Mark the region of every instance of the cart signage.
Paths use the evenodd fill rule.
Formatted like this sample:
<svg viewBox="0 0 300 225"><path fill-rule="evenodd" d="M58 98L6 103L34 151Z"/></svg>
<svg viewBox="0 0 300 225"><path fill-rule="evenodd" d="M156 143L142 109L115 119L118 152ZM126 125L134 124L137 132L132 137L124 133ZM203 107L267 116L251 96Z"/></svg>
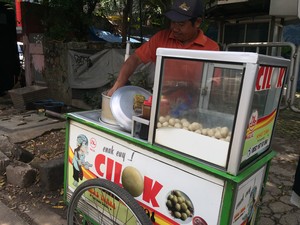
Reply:
<svg viewBox="0 0 300 225"><path fill-rule="evenodd" d="M102 136L100 132L89 127L81 125L79 126L71 124L70 129L68 158L67 185L69 192L73 192L76 187L81 183L86 180L94 178L104 178L111 181L125 188L141 205L155 224L197 224L200 219L209 225L218 224L218 221L224 186L224 181L218 179L211 175L205 174L199 171L186 171L176 166L176 163L166 163L166 160L162 161L144 154L136 147L131 146L128 142L123 143L110 137L109 139ZM109 207L115 207L106 199L101 199L98 193L90 193L93 198L99 198L100 203L105 204ZM78 157L78 149L79 143L82 143L82 136L85 140L84 143L89 143L85 150L80 152L81 156ZM80 159L82 171L82 177L78 176L76 169L76 160ZM175 197L185 204L180 210L176 210L175 203ZM126 189L126 185L127 178L136 183L135 188ZM209 206L206 202L210 202Z"/></svg>
<svg viewBox="0 0 300 225"><path fill-rule="evenodd" d="M247 131L245 141L242 161L244 161L256 154L259 154L266 150L270 144L273 129L277 112L275 109L273 112L266 116L260 117L262 118L257 118L257 111L255 110L250 117L250 120ZM256 120L255 124L252 120Z"/></svg>
<svg viewBox="0 0 300 225"><path fill-rule="evenodd" d="M234 212L231 225L254 225L256 220L255 219L256 217L259 204L259 199L261 192L262 187L264 178L265 176L266 166L264 166L258 171L250 177L244 182L239 186L236 198Z"/></svg>
<svg viewBox="0 0 300 225"><path fill-rule="evenodd" d="M254 99L252 103L252 112L249 118L248 126L246 131L245 140L242 157L242 162L243 162L255 155L260 154L268 149L270 145L276 118L281 93L283 86L286 73L286 67L259 66L255 88Z"/></svg>
<svg viewBox="0 0 300 225"><path fill-rule="evenodd" d="M272 88L272 80L276 81L274 83L273 81L275 89L276 88L282 88L284 79L285 71L286 73L286 68L279 68L268 66L260 66L258 72L256 83L256 87L255 91L260 91L267 90Z"/></svg>

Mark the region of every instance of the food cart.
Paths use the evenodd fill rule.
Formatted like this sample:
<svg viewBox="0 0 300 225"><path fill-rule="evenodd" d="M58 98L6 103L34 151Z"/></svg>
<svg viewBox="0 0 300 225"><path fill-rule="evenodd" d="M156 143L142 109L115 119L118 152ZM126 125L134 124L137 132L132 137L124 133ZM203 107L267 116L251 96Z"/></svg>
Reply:
<svg viewBox="0 0 300 225"><path fill-rule="evenodd" d="M206 225L229 224L233 225L254 224L271 160L275 154L270 148L284 83L289 66L289 60L245 52L221 52L169 49L159 48L157 52L157 58L153 91L152 93L133 86L126 86L117 90L110 99L110 108L117 123L105 123L101 118L101 110L84 111L67 114L67 128L65 170L65 196L67 203L78 184L93 178L103 178L111 181L120 186L125 186L126 179L134 179L135 186L126 189L145 210L154 224L195 224ZM81 179L74 180L74 157L78 146L85 146ZM143 111L134 109L136 95L144 96L145 102L151 99L150 118ZM186 205L179 208L177 198Z"/></svg>

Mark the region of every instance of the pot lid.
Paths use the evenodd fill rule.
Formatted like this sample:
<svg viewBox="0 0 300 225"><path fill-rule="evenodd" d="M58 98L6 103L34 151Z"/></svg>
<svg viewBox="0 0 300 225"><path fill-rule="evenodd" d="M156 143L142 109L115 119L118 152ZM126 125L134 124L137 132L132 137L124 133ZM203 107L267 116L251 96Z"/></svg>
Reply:
<svg viewBox="0 0 300 225"><path fill-rule="evenodd" d="M135 94L140 94L144 96L146 100L147 99L151 96L150 92L140 87L136 86L123 86L115 91L111 97L110 101L110 105L111 111L114 117L121 127L130 132L131 132L132 128L132 116L137 116L133 108L134 98Z"/></svg>

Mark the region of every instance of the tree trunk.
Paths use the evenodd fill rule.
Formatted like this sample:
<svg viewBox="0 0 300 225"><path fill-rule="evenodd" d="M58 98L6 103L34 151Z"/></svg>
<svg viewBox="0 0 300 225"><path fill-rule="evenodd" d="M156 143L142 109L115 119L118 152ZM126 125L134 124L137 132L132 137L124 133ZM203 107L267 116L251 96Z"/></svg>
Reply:
<svg viewBox="0 0 300 225"><path fill-rule="evenodd" d="M131 14L132 12L133 0L127 0L127 4L124 7L123 12L123 16L122 31L122 43L126 43L128 33L130 26ZM128 18L130 18L129 20L128 22Z"/></svg>

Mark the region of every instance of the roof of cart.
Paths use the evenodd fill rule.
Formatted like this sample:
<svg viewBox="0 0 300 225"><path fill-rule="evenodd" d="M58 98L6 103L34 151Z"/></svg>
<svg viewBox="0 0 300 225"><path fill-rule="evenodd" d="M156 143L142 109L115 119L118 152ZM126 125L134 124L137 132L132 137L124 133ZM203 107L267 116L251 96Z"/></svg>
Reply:
<svg viewBox="0 0 300 225"><path fill-rule="evenodd" d="M247 63L259 63L257 62L272 64L277 64L277 63L281 66L289 66L290 60L283 58L275 57L271 56L261 55L257 53L249 52L240 52L218 51L205 51L191 50L177 49L161 48L157 48L157 56L162 56L178 58L185 58L200 59L212 61L224 61L228 62Z"/></svg>

